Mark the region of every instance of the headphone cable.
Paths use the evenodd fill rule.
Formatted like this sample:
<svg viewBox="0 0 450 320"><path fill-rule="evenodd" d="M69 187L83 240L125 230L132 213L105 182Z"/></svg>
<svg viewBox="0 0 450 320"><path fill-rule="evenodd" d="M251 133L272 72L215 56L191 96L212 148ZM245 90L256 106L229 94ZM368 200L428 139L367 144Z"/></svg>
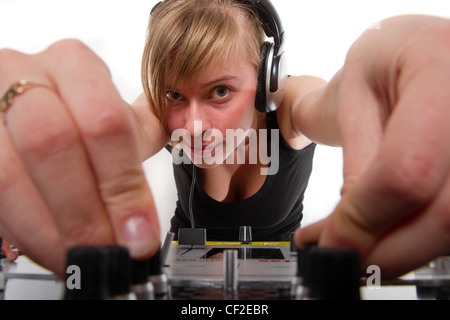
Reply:
<svg viewBox="0 0 450 320"><path fill-rule="evenodd" d="M193 167L192 175L192 179L189 197L189 211L191 226L191 228L195 229L195 225L193 211L192 205L193 207L193 195L196 179L196 171L197 171L195 166L194 163L192 163Z"/></svg>

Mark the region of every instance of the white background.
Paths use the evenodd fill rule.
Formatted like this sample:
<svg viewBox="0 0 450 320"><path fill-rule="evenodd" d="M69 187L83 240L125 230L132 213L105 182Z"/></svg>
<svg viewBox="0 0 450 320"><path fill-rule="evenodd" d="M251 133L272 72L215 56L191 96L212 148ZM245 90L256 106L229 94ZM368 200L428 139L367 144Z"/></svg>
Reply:
<svg viewBox="0 0 450 320"><path fill-rule="evenodd" d="M28 53L39 52L57 40L70 37L80 39L93 49L109 66L118 89L124 99L131 103L141 91L140 66L142 52L149 12L157 0L0 0L0 48L12 48ZM389 16L413 13L438 15L450 18L450 2L446 0L379 0L375 1L349 0L311 0L307 1L289 0L272 0L283 22L287 37L286 52L288 56L289 73L294 75L309 74L329 80L342 65L348 48L366 28L372 25L383 28L377 21ZM315 159L312 177L306 194L304 226L327 216L332 211L339 199L339 193L342 182L342 153L340 148L318 146ZM143 164L157 204L163 236L169 227L169 221L174 209L176 198L170 154L165 150Z"/></svg>

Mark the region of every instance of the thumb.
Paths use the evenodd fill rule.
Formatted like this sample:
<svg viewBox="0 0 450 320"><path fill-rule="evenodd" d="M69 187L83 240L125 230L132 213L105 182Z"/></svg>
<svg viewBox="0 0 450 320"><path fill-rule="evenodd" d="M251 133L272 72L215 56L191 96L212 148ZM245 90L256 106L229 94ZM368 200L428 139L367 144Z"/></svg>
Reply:
<svg viewBox="0 0 450 320"><path fill-rule="evenodd" d="M361 227L354 229L354 225L359 225L358 221L351 219L356 213L353 202L355 192L350 192L368 170L378 153L381 142L386 116L381 112L377 97L366 81L354 81L361 78L360 68L344 68L341 73L338 106L338 123L344 159L343 164L343 173L344 181L341 191L342 199L332 214L327 218L319 222L298 230L295 235L296 244L300 247L304 244L312 242L317 242L322 245L345 246L351 245L355 247L359 241L352 241L361 236L366 239L367 244L372 242L372 236L359 234L348 237L338 235L339 230L365 230ZM353 211L354 215L347 215L348 211Z"/></svg>

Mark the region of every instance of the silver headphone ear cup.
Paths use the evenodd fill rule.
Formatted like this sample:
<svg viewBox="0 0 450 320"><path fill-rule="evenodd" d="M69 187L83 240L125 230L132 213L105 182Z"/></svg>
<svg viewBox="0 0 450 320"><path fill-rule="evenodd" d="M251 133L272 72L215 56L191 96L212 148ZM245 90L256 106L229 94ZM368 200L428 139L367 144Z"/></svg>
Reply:
<svg viewBox="0 0 450 320"><path fill-rule="evenodd" d="M259 71L258 76L258 83L255 100L255 106L258 111L262 112L266 112L267 102L266 97L267 99L267 90L270 89L270 84L267 83L268 74L270 78L270 69L268 69L268 61L269 53L274 50L272 48L272 43L268 42L264 42L261 48L261 54L260 52L261 59Z"/></svg>
<svg viewBox="0 0 450 320"><path fill-rule="evenodd" d="M277 61L274 61L274 46L272 43L267 54L266 61L265 84L265 112L269 112L277 110L277 105L274 104L272 91L271 89L272 85L277 86L278 79L276 76L274 79L274 63Z"/></svg>
<svg viewBox="0 0 450 320"><path fill-rule="evenodd" d="M268 65L266 77L266 102L266 112L271 112L276 110L282 102L287 80L287 67L286 58L284 52L275 56L273 49L269 54L267 63Z"/></svg>

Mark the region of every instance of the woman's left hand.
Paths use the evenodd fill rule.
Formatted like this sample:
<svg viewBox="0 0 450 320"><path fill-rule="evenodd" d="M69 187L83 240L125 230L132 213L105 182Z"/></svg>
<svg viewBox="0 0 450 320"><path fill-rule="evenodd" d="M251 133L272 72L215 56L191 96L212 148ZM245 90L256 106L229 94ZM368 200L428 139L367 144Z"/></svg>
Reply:
<svg viewBox="0 0 450 320"><path fill-rule="evenodd" d="M321 246L346 246L356 248L360 253L365 265L379 265L383 277L397 276L416 268L438 256L450 251L450 20L424 16L401 16L382 21L379 29L367 30L354 44L349 51L343 69L329 84L338 83L337 100L339 132L344 154L344 182L341 201L330 216L318 223L299 230L296 235L297 245L318 241Z"/></svg>

